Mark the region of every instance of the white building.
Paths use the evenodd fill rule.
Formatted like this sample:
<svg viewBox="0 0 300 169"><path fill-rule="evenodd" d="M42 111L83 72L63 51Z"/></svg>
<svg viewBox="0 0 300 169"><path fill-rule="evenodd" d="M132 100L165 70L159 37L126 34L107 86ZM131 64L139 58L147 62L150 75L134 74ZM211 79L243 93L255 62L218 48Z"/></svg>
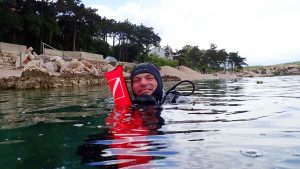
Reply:
<svg viewBox="0 0 300 169"><path fill-rule="evenodd" d="M167 47L164 48L160 47L156 47L152 48L149 52L149 55L152 54L159 56L161 58L169 59L172 60L173 58L172 50L171 48L167 46Z"/></svg>
<svg viewBox="0 0 300 169"><path fill-rule="evenodd" d="M163 48L159 47L156 47L152 48L149 52L149 54L153 54L159 56L161 58L165 58L165 50Z"/></svg>

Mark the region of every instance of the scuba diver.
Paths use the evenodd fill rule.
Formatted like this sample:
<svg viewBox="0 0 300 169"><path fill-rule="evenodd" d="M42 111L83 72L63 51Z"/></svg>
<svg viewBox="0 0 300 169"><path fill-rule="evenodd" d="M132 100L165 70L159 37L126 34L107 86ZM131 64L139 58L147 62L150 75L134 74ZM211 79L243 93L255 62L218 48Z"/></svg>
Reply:
<svg viewBox="0 0 300 169"><path fill-rule="evenodd" d="M162 106L165 103L190 103L189 99L185 97L193 93L195 89L195 87L193 83L189 81L181 81L175 85L166 92L163 91L163 82L158 68L154 65L150 63L143 63L135 66L132 71L130 78L132 91L135 98L131 101L125 81L122 75L123 70L121 66L117 66L116 69L105 74L114 98L115 105L111 112L105 120L106 123L109 128L99 134L90 135L85 144L78 146L77 153L81 158L81 162L87 165L109 168L117 168L139 166L144 166L144 168L152 168L149 163L156 157L151 154L151 151L155 151L155 146L149 138L152 135L160 135L164 133L158 130L164 125L164 120L161 116ZM191 83L193 88L191 93L187 94L183 94L178 91L176 87L182 83ZM159 149L165 147L160 145L156 148Z"/></svg>
<svg viewBox="0 0 300 169"><path fill-rule="evenodd" d="M154 65L150 63L141 63L134 67L134 68L131 73L130 80L131 78L131 85L133 93L135 97L134 104L146 103L151 104L149 103L161 105L165 103L189 103L192 101L186 97L184 96L188 96L190 95L194 92L195 88L194 84L190 81L186 80L180 82L175 85L165 93L164 94L163 88L163 84L161 76L158 68ZM189 83L192 85L193 89L191 93L185 94L179 93L176 87L183 83Z"/></svg>

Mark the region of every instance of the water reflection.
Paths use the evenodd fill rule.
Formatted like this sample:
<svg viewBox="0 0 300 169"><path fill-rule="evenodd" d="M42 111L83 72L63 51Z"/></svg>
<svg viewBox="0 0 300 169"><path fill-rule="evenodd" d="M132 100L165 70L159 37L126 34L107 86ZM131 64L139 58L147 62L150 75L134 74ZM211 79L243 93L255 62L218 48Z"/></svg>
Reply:
<svg viewBox="0 0 300 169"><path fill-rule="evenodd" d="M218 81L196 82L197 91L190 98L193 103L185 104L164 105L159 116L150 116L142 111L137 113L132 110L124 110L116 108L112 112L113 104L108 87L73 88L46 90L10 91L0 91L0 169L28 168L116 168L126 166L125 168L208 168L298 168L300 164L299 156L300 152L300 103L300 76L285 76L281 77L259 78L247 78L236 81ZM122 117L122 111L130 113ZM165 83L166 89L173 84ZM188 88L182 87L181 91L188 91ZM264 83L257 84L257 80ZM163 117L164 123L161 123Z"/></svg>
<svg viewBox="0 0 300 169"><path fill-rule="evenodd" d="M64 122L63 117L83 117L87 116L96 115L95 109L110 109L113 103L111 99L106 99L110 97L110 93L106 92L108 90L106 86L101 88L97 87L83 88L63 88L47 90L12 90L0 91L0 118L0 128L4 129L7 128L12 128L25 127L29 125L33 125L42 122Z"/></svg>
<svg viewBox="0 0 300 169"><path fill-rule="evenodd" d="M146 106L139 108L130 109L129 107L115 107L106 120L106 122L110 128L107 135L103 139L103 135L90 135L87 140L87 143L78 147L77 154L82 157L82 162L88 165L97 166L102 166L115 168L119 168L131 166L147 168L153 168L149 163L151 160L165 158L164 156L159 156L159 150L165 148L165 145L152 141L148 139L150 135L158 135L158 131L164 123L164 120L160 116L162 109L152 105L150 106Z"/></svg>

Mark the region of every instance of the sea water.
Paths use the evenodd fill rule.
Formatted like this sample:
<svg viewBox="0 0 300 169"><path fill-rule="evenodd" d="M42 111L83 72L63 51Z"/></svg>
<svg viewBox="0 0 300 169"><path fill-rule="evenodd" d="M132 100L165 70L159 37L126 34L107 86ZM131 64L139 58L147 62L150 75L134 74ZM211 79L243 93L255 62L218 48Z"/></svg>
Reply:
<svg viewBox="0 0 300 169"><path fill-rule="evenodd" d="M300 168L300 76L277 76L279 77L255 78L245 78L233 81L195 81L196 89L194 94L188 97L193 101L189 104L164 105L159 117L135 114L120 127L117 123L108 124L108 120L114 109L112 97L107 86L99 86L83 88L72 88L41 90L12 90L0 91L0 169L26 168L30 169L41 168L117 168L121 167L134 168ZM190 91L190 86L182 86L180 92ZM172 82L165 84L166 88L172 86ZM163 119L163 123L158 124L159 119ZM148 120L149 124L145 124Z"/></svg>

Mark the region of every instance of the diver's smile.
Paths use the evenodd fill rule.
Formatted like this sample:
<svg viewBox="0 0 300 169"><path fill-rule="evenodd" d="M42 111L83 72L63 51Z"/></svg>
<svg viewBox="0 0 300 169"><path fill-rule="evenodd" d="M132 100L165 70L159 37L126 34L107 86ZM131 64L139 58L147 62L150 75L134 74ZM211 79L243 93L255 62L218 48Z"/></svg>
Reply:
<svg viewBox="0 0 300 169"><path fill-rule="evenodd" d="M140 94L145 94L150 95L156 90L157 86L157 81L153 74L147 73L142 73L137 75L133 78L133 85L132 83L133 92L138 96L142 95Z"/></svg>

